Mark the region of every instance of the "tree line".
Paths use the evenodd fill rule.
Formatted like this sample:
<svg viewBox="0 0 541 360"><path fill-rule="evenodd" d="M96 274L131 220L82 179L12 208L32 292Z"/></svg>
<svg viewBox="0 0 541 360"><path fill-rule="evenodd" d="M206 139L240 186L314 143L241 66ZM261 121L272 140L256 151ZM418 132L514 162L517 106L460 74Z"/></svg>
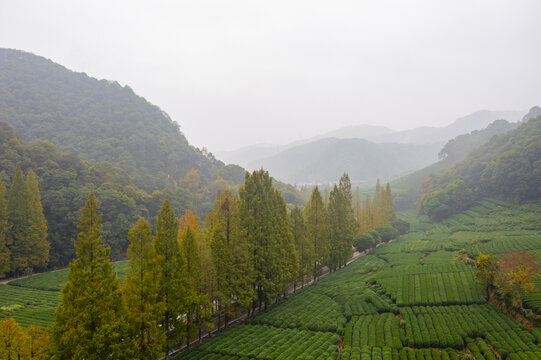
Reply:
<svg viewBox="0 0 541 360"><path fill-rule="evenodd" d="M8 192L4 183L0 178L0 275L30 273L35 269L43 269L47 266L49 259L49 243L47 239L47 226L43 211L36 174L30 169L25 178L21 169L17 165L9 192Z"/></svg>
<svg viewBox="0 0 541 360"><path fill-rule="evenodd" d="M164 199L156 219L155 230L147 220L141 217L129 232L128 267L122 287L110 261L110 248L103 243L101 215L95 193L91 193L81 212L75 245L76 259L70 264L68 281L62 291L62 302L55 313L55 320L49 332L39 329L35 332L49 344L47 353L53 359L104 359L153 359L169 355L172 349L190 343L207 332L227 328L233 318L245 313L249 316L284 297L290 287L304 286L307 281L319 279L325 266L332 271L346 265L353 252L353 241L359 227L355 219L349 177L345 173L330 193L327 205L316 186L304 210L296 206L288 213L282 193L272 186L272 179L265 170L246 174L244 184L236 195L230 190L219 191L212 211L207 214L203 226L197 214L189 209L178 219L168 198ZM46 359L45 355L27 359Z"/></svg>
<svg viewBox="0 0 541 360"><path fill-rule="evenodd" d="M463 211L475 204L475 200L490 197L519 203L541 198L540 176L541 168L541 115L520 124L517 128L500 135L496 135L483 145L470 152L466 158L436 177L430 177L425 180L420 190L419 203L422 211L434 221L438 221Z"/></svg>
<svg viewBox="0 0 541 360"><path fill-rule="evenodd" d="M49 334L39 329L38 334L49 342L47 354L42 357L25 357L29 359L80 359L153 359L162 356L169 357L171 349L187 344L216 327L220 330L228 326L232 318L246 312L250 315L285 296L291 284L303 286L310 279L318 280L325 266L335 270L345 265L352 255L352 243L357 227L353 213L350 182L346 173L331 192L326 206L317 187L313 189L310 199L302 211L298 206L288 212L282 194L272 186L272 179L267 172L260 170L246 175L244 184L236 195L230 190L219 191L212 211L207 215L203 227L195 211L186 210L182 217L177 218L168 198L164 200L156 218L155 231L147 220L141 217L129 232L128 267L122 287L110 261L110 248L104 245L101 230L102 225L96 197L92 191L82 210L78 227L79 233L75 242L76 259L70 264L68 280L62 291L62 302L55 313L55 319Z"/></svg>

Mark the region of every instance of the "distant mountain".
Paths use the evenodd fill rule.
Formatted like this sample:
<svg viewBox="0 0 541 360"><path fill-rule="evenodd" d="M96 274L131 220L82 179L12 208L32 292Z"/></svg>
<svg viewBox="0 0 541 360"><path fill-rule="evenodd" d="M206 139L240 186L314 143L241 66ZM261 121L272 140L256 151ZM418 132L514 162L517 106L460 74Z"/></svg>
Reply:
<svg viewBox="0 0 541 360"><path fill-rule="evenodd" d="M392 143L417 144L424 144L442 142L446 142L462 134L467 134L472 131L482 129L494 121L502 119L511 122L518 122L523 116L526 111L494 111L482 110L458 119L449 125L442 127L422 127L369 138L369 140L379 143L391 142Z"/></svg>
<svg viewBox="0 0 541 360"><path fill-rule="evenodd" d="M93 163L107 161L124 170L131 176L135 184L149 192L169 186L173 186L193 168L200 172L204 183L220 177L235 183L243 183L245 170L237 166L227 166L210 155L203 154L200 150L190 145L179 129L179 125L171 119L164 111L137 95L127 86L122 87L117 82L92 78L83 73L76 73L47 59L26 52L8 49L0 49L0 120L8 121L27 143L39 140L51 141L63 152L68 152Z"/></svg>
<svg viewBox="0 0 541 360"><path fill-rule="evenodd" d="M506 133L492 137L488 142L471 152L466 158L447 170L442 174L427 181L423 187L421 204L424 212L428 215L430 219L438 221L460 212L474 205L476 200L487 198L495 198L507 201L518 202L527 202L541 199L541 115L521 123L519 127Z"/></svg>
<svg viewBox="0 0 541 360"><path fill-rule="evenodd" d="M262 167L262 159L273 156L281 152L291 148L325 138L338 138L342 139L349 138L360 138L365 139L392 133L396 131L381 126L363 125L355 125L344 127L313 137L296 141L285 145L267 144L258 144L245 147L231 151L222 151L215 154L217 158L229 164L236 164L244 167L250 170L256 170Z"/></svg>
<svg viewBox="0 0 541 360"><path fill-rule="evenodd" d="M503 120L496 120L484 129L480 130L475 130L468 134L460 135L448 142L439 153L440 161L429 166L392 181L391 185L393 189L393 196L395 203L395 207L400 210L415 207L420 188L425 179L439 175L452 166L467 157L470 152L490 141L495 135L504 134L516 128L519 123L513 123Z"/></svg>
<svg viewBox="0 0 541 360"><path fill-rule="evenodd" d="M541 198L541 115L521 124L518 128L500 135L494 136L490 141L471 152L466 158L450 168L437 178L435 185L436 189L441 189L458 180L464 181L474 195L481 197L491 196L506 200L520 202Z"/></svg>
<svg viewBox="0 0 541 360"><path fill-rule="evenodd" d="M322 134L314 137L294 142L286 146L289 148L322 139L327 138L349 139L352 138L365 139L369 140L381 136L389 135L397 132L396 130L392 130L388 128L382 126L378 126L362 124L360 125L353 125L344 127L331 131Z"/></svg>
<svg viewBox="0 0 541 360"><path fill-rule="evenodd" d="M327 138L294 147L268 158L260 160L262 165L266 169L278 179L290 183L307 183L337 181L343 173L347 172L353 182L365 182L374 181L378 178L387 179L421 168L436 161L438 151L443 144L414 145L406 144L375 144L363 139L343 139Z"/></svg>
<svg viewBox="0 0 541 360"><path fill-rule="evenodd" d="M417 145L436 144L442 145L459 135L467 134L472 131L482 129L495 120L503 119L512 122L518 122L523 116L526 111L494 111L482 110L463 117L444 127L430 127L426 126L404 131L395 131L382 126L362 125L348 126L310 138L304 139L285 145L255 145L228 152L218 152L217 157L227 163L240 165L250 170L258 169L265 166L266 162L264 160L292 148L326 138L349 139L353 138L364 139L376 143L417 144Z"/></svg>
<svg viewBox="0 0 541 360"><path fill-rule="evenodd" d="M216 157L227 164L236 164L250 170L256 170L261 166L257 166L254 168L250 168L250 164L259 159L269 157L274 155L285 149L285 146L269 144L257 144L230 151L222 151L215 154Z"/></svg>
<svg viewBox="0 0 541 360"><path fill-rule="evenodd" d="M528 113L521 119L521 122L527 122L532 119L536 118L541 115L541 107L538 106L534 106L534 107L530 109Z"/></svg>

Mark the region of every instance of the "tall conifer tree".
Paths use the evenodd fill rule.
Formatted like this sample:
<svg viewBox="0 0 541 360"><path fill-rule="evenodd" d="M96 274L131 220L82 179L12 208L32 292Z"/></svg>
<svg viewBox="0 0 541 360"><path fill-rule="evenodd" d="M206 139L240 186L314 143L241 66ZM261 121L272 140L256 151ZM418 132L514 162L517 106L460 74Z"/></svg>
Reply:
<svg viewBox="0 0 541 360"><path fill-rule="evenodd" d="M240 219L239 199L232 194L228 189L217 194L213 212L207 215L205 227L210 235L211 252L215 270L216 288L215 298L219 305L219 325L223 314L226 327L231 312L239 313L250 306L254 297L252 285L253 281L252 255L250 251L250 245L247 241L241 228Z"/></svg>
<svg viewBox="0 0 541 360"><path fill-rule="evenodd" d="M0 276L7 273L11 271L11 254L8 245L8 215L6 195L6 189L5 185L0 178Z"/></svg>
<svg viewBox="0 0 541 360"><path fill-rule="evenodd" d="M344 173L339 182L339 189L342 194L342 203L341 205L344 216L342 233L343 231L343 241L341 241L340 261L339 262L340 266L344 266L353 254L353 240L358 226L355 219L353 205L353 197L351 189L351 182L347 173Z"/></svg>
<svg viewBox="0 0 541 360"><path fill-rule="evenodd" d="M299 260L299 266L298 279L295 281L300 281L303 288L305 278L311 276L313 269L314 249L309 240L307 235L305 219L301 210L297 205L292 210L290 216L290 221L291 231Z"/></svg>
<svg viewBox="0 0 541 360"><path fill-rule="evenodd" d="M22 171L19 165L17 165L15 171L9 193L8 206L9 240L11 255L11 269L13 272L20 273L32 267L31 259L33 252L32 244L28 235L29 221L30 215L28 206L30 202Z"/></svg>
<svg viewBox="0 0 541 360"><path fill-rule="evenodd" d="M277 217L277 209L282 206L277 203L272 183L272 179L266 171L259 170L245 176L245 183L239 190L241 222L242 229L248 242L252 247L252 255L254 274L254 289L256 293L260 308L263 302L268 305L268 300L279 294L284 290L282 281L284 268L282 268L283 262L280 251L281 241L285 238L280 227L285 225L281 222L282 217Z"/></svg>
<svg viewBox="0 0 541 360"><path fill-rule="evenodd" d="M275 221L274 228L275 228L274 237L277 241L276 245L278 252L279 266L277 270L279 274L277 291L276 296L280 293L284 293L290 283L294 283L297 279L299 268L299 262L297 253L291 230L285 201L280 191L276 189L274 191L274 217Z"/></svg>
<svg viewBox="0 0 541 360"><path fill-rule="evenodd" d="M165 306L161 325L166 331L165 358L169 359L170 346L173 344L178 344L184 339L185 331L185 325L181 317L185 312L186 307L183 298L186 286L186 265L181 253L179 243L177 239L177 229L178 223L174 213L170 205L169 198L166 197L158 213L156 226L155 249L159 258L160 270L160 276L157 280L159 284L159 295Z"/></svg>
<svg viewBox="0 0 541 360"><path fill-rule="evenodd" d="M159 296L159 283L155 280L159 277L159 267L154 247L151 226L144 218L140 218L137 223L130 231L128 236L130 243L128 250L128 267L123 288L124 301L129 314L130 336L133 340L134 359L156 359L162 356L165 343L165 329L158 326L164 310L165 304Z"/></svg>
<svg viewBox="0 0 541 360"><path fill-rule="evenodd" d="M45 217L43 213L43 208L41 200L38 182L36 175L33 170L30 169L27 174L25 183L28 196L28 227L27 234L32 250L30 261L33 267L43 268L48 264L49 258L49 242L47 239L47 226Z"/></svg>
<svg viewBox="0 0 541 360"><path fill-rule="evenodd" d="M184 295L184 302L186 305L186 338L188 347L194 336L194 330L200 327L200 311L202 303L206 301L203 293L201 277L201 259L199 249L196 238L195 233L190 226L187 226L180 239L181 242L180 247L183 257L186 261L186 272L187 276L186 289Z"/></svg>
<svg viewBox="0 0 541 360"><path fill-rule="evenodd" d="M317 185L313 190L310 198L306 205L304 212L307 230L307 235L314 249L313 274L314 280L317 280L321 274L321 270L328 257L328 215Z"/></svg>
<svg viewBox="0 0 541 360"><path fill-rule="evenodd" d="M187 318L190 322L190 326L187 326L187 338L193 339L192 329L198 329L200 338L202 334L202 328L205 323L210 324L210 320L212 313L210 306L210 299L212 291L210 282L212 282L213 270L209 241L201 235L200 220L196 213L187 208L185 214L179 220L178 239L181 246L181 251L186 262L187 272L187 282L186 301L192 304L188 306L188 310L193 309Z"/></svg>
<svg viewBox="0 0 541 360"><path fill-rule="evenodd" d="M70 264L68 280L62 291L62 302L55 313L55 321L52 328L52 349L53 359L61 360L74 359L98 360L105 359L132 359L130 343L128 339L128 329L127 314L123 305L121 290L117 276L113 271L109 258L110 248L104 246L100 235L101 217L97 215L98 205L92 192L82 210L80 221L78 238L75 242L77 258Z"/></svg>

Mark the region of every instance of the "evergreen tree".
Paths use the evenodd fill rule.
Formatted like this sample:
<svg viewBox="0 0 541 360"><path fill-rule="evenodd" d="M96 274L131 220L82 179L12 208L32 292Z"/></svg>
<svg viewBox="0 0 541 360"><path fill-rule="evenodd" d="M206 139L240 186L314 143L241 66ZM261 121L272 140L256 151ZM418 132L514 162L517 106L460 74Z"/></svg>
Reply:
<svg viewBox="0 0 541 360"><path fill-rule="evenodd" d="M252 255L254 274L254 288L260 308L263 302L268 305L268 300L280 293L280 279L282 275L279 270L281 261L280 256L279 243L280 239L276 236L277 226L277 220L275 216L275 197L271 178L267 171L261 170L250 174L246 172L245 183L239 190L241 225L247 241L252 247Z"/></svg>
<svg viewBox="0 0 541 360"><path fill-rule="evenodd" d="M165 305L158 295L159 285L156 281L160 276L156 253L154 247L151 227L147 220L140 218L137 223L130 231L128 236L130 243L128 250L128 267L123 288L124 301L129 314L130 336L133 340L134 359L156 359L162 356L165 343L165 333L164 328L158 327Z"/></svg>
<svg viewBox="0 0 541 360"><path fill-rule="evenodd" d="M331 271L336 270L339 266L341 253L341 243L343 240L342 228L344 217L342 206L343 200L343 196L336 185L334 185L333 189L330 193L328 205L327 209L329 222L329 254L327 263Z"/></svg>
<svg viewBox="0 0 541 360"><path fill-rule="evenodd" d="M228 189L217 194L213 212L207 215L205 227L210 235L210 244L215 273L216 286L215 299L218 304L218 326L220 326L221 317L224 316L224 322L227 327L230 312L238 313L249 307L253 300L254 296L252 285L253 281L253 272L250 246L242 232L240 221L239 199L232 194Z"/></svg>
<svg viewBox="0 0 541 360"><path fill-rule="evenodd" d="M323 201L317 185L313 190L309 200L306 205L304 212L306 221L307 235L313 247L314 258L313 261L313 274L314 280L319 279L323 265L327 259L328 253L328 218L326 209L323 203Z"/></svg>
<svg viewBox="0 0 541 360"><path fill-rule="evenodd" d="M343 238L341 242L340 261L340 265L344 266L353 254L353 240L356 233L357 225L354 214L353 203L353 196L351 190L351 183L348 174L344 173L339 182L339 189L343 196L341 206L344 218L343 219L343 229L342 227Z"/></svg>
<svg viewBox="0 0 541 360"><path fill-rule="evenodd" d="M201 259L197 242L195 235L190 226L187 226L181 237L181 252L183 257L186 261L186 271L187 277L186 288L184 298L184 302L186 305L186 338L188 348L190 343L193 339L193 330L200 327L200 309L203 302L205 302L204 295L202 290L201 273Z"/></svg>
<svg viewBox="0 0 541 360"><path fill-rule="evenodd" d="M77 258L70 264L68 280L62 291L62 301L55 313L55 321L52 327L52 349L53 359L61 360L66 359L132 359L130 344L128 340L128 329L127 314L122 301L122 294L117 275L113 271L109 258L110 248L104 246L100 235L101 217L97 215L98 205L92 192L91 192L80 217L79 233L75 245Z"/></svg>
<svg viewBox="0 0 541 360"><path fill-rule="evenodd" d="M384 209L385 224L392 224L395 220L396 222L396 212L394 206L391 190L390 185L389 183L386 184L385 195L385 211Z"/></svg>
<svg viewBox="0 0 541 360"><path fill-rule="evenodd" d="M31 269L32 264L31 259L33 252L32 244L28 235L29 221L29 211L28 206L30 202L27 189L21 168L17 165L15 171L9 193L8 206L9 240L11 256L11 271L18 273Z"/></svg>
<svg viewBox="0 0 541 360"><path fill-rule="evenodd" d="M28 196L28 227L27 234L32 250L30 261L33 267L43 268L48 264L49 258L49 243L47 239L47 226L45 217L43 211L39 189L38 181L36 175L33 170L30 169L27 174L26 179L26 189Z"/></svg>
<svg viewBox="0 0 541 360"><path fill-rule="evenodd" d="M154 243L156 253L159 259L160 269L158 280L160 300L164 302L165 306L161 324L162 329L166 329L165 357L169 360L169 352L171 344L178 344L184 339L185 331L185 327L181 315L185 313L185 305L183 297L186 289L186 267L185 260L182 256L177 238L177 227L178 223L174 213L170 205L169 198L166 197L158 213L156 227L156 235Z"/></svg>
<svg viewBox="0 0 541 360"><path fill-rule="evenodd" d="M192 329L198 329L200 339L202 334L202 327L206 322L208 328L210 325L210 319L212 314L210 306L211 288L209 283L213 274L209 242L201 235L200 220L196 213L187 208L184 215L179 220L178 238L183 257L186 261L187 271L187 286L185 302L189 303L188 308L187 321L187 338L193 340Z"/></svg>
<svg viewBox="0 0 541 360"><path fill-rule="evenodd" d="M300 280L302 288L304 285L304 281L306 277L311 277L313 269L314 249L311 245L307 235L305 219L301 210L297 205L292 210L290 216L290 221L291 231L299 260L299 267L298 278L296 281Z"/></svg>
<svg viewBox="0 0 541 360"><path fill-rule="evenodd" d="M295 282L297 278L299 270L299 261L290 227L289 219L285 201L280 191L274 189L274 238L275 238L279 262L276 270L278 274L276 290L275 296L285 292L289 284Z"/></svg>
<svg viewBox="0 0 541 360"><path fill-rule="evenodd" d="M9 236L8 227L8 215L6 195L6 188L2 180L0 178L0 276L10 272L11 266L11 254L8 245L8 234Z"/></svg>

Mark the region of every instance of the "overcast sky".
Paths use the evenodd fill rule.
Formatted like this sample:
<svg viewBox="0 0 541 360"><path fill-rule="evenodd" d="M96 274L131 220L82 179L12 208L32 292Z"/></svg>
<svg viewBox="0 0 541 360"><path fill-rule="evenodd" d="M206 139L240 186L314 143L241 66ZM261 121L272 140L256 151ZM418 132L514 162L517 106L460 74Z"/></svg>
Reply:
<svg viewBox="0 0 541 360"><path fill-rule="evenodd" d="M541 0L435 1L313 1L200 0L182 1L54 1L0 0L0 47L16 48L44 56L73 70L84 72L93 77L117 80L170 114L193 145L219 151L256 143L285 143L348 125L365 123L403 129L426 125L439 126L477 110L525 110L541 102Z"/></svg>

